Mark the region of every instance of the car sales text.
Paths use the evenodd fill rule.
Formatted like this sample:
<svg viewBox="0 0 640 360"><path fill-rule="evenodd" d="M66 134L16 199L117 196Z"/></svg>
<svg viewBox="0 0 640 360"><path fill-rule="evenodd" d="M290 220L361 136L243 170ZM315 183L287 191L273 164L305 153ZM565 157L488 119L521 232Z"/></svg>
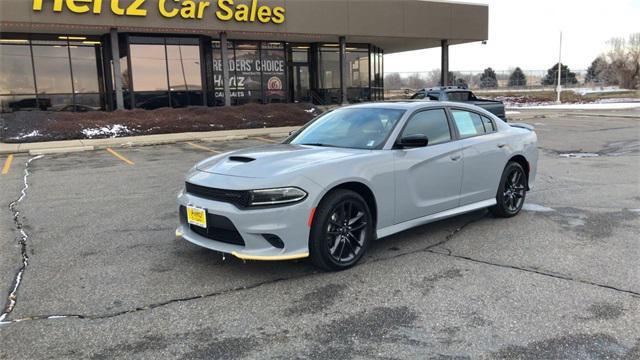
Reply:
<svg viewBox="0 0 640 360"><path fill-rule="evenodd" d="M235 0L199 1L195 0L157 0L157 9L162 16L168 18L203 19L207 9L214 9L216 18L221 21L252 22L282 24L285 20L285 7L278 6L272 7L260 4L258 0L243 1ZM121 0L33 0L33 11L42 12L46 3L53 3L52 10L56 12L62 12L66 9L71 12L80 14L85 13L101 14L106 5L112 13L119 16L131 16L146 17L148 10L148 3L154 3L146 0L125 1ZM212 7L212 2L216 3L216 7Z"/></svg>

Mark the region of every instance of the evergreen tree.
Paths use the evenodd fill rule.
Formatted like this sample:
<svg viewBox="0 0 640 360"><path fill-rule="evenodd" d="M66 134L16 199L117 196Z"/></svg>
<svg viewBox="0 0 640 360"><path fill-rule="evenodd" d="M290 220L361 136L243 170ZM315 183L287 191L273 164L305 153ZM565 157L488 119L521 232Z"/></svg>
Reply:
<svg viewBox="0 0 640 360"><path fill-rule="evenodd" d="M498 86L496 73L495 72L490 66L489 68L485 69L480 79L480 87L483 88L495 88Z"/></svg>
<svg viewBox="0 0 640 360"><path fill-rule="evenodd" d="M579 83L576 77L576 73L570 71L569 67L566 65L561 65L561 85L574 84ZM557 85L558 67L557 63L548 70L546 75L542 81L542 85Z"/></svg>
<svg viewBox="0 0 640 360"><path fill-rule="evenodd" d="M465 79L461 78L456 78L454 85L455 86L463 87L467 88L469 87L467 81Z"/></svg>
<svg viewBox="0 0 640 360"><path fill-rule="evenodd" d="M587 73L585 79L585 83L599 83L603 81L602 76L601 78L602 72L606 69L608 65L604 57L600 56L593 60L593 61L587 70Z"/></svg>
<svg viewBox="0 0 640 360"><path fill-rule="evenodd" d="M508 84L509 87L513 87L526 86L527 84L527 80L525 75L521 69L522 68L516 67L516 69L511 73L509 77Z"/></svg>

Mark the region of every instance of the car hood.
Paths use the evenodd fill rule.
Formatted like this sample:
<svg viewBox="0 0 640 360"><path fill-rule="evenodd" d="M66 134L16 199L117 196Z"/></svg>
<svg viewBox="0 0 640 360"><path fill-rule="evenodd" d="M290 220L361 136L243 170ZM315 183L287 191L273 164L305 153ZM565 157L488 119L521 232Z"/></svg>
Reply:
<svg viewBox="0 0 640 360"><path fill-rule="evenodd" d="M351 156L368 151L364 150L296 145L290 144L280 144L276 145L269 145L235 151L208 159L196 165L198 170L210 173L231 176L261 178L297 171L309 166Z"/></svg>

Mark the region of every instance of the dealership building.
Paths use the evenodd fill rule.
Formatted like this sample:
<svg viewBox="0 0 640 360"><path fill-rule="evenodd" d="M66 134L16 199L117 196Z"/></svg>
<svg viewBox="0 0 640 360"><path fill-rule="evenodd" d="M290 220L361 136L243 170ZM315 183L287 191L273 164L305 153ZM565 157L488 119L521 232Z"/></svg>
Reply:
<svg viewBox="0 0 640 360"><path fill-rule="evenodd" d="M488 36L488 6L440 1L296 0L0 0L0 105L3 111L33 110L154 109L162 107L215 106L251 103L312 102L321 104L383 100L383 54L437 47L442 47L442 81L446 84L449 45L483 41Z"/></svg>

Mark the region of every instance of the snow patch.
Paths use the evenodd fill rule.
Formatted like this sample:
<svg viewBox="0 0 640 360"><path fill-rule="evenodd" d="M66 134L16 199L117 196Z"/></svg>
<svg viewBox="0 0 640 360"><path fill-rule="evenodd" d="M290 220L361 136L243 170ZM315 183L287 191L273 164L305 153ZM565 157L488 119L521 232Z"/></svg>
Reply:
<svg viewBox="0 0 640 360"><path fill-rule="evenodd" d="M27 134L21 136L24 138L33 137L42 136L42 135L39 130L35 130Z"/></svg>
<svg viewBox="0 0 640 360"><path fill-rule="evenodd" d="M510 115L521 114L521 112L517 111L506 111L505 113L506 115Z"/></svg>
<svg viewBox="0 0 640 360"><path fill-rule="evenodd" d="M311 109L304 110L305 112L310 113L315 113L316 111L316 109L315 108L311 108Z"/></svg>
<svg viewBox="0 0 640 360"><path fill-rule="evenodd" d="M517 107L520 109L546 109L569 110L605 110L628 109L640 109L640 102L601 102L597 103L577 104L558 104L550 105L552 104L545 105L547 104L526 105Z"/></svg>
<svg viewBox="0 0 640 360"><path fill-rule="evenodd" d="M30 132L25 134L22 133L15 137L10 138L13 140L20 140L35 137L39 137L43 136L41 132L38 130L34 130Z"/></svg>
<svg viewBox="0 0 640 360"><path fill-rule="evenodd" d="M98 136L102 137L106 136L114 138L120 136L132 134L132 131L125 125L116 124L114 125L109 125L99 128L91 128L83 129L82 133L85 137L90 139Z"/></svg>
<svg viewBox="0 0 640 360"><path fill-rule="evenodd" d="M594 153L568 153L564 154L560 154L559 156L565 158L589 158L598 157L601 155Z"/></svg>
<svg viewBox="0 0 640 360"><path fill-rule="evenodd" d="M538 204L530 203L525 203L522 208L522 209L526 211L537 212L554 212L555 210L551 208L543 206Z"/></svg>
<svg viewBox="0 0 640 360"><path fill-rule="evenodd" d="M577 94L583 95L601 93L619 92L624 91L630 91L625 89L621 89L618 87L613 87L609 86L611 87L590 87L576 88L568 89L566 90L572 91Z"/></svg>

